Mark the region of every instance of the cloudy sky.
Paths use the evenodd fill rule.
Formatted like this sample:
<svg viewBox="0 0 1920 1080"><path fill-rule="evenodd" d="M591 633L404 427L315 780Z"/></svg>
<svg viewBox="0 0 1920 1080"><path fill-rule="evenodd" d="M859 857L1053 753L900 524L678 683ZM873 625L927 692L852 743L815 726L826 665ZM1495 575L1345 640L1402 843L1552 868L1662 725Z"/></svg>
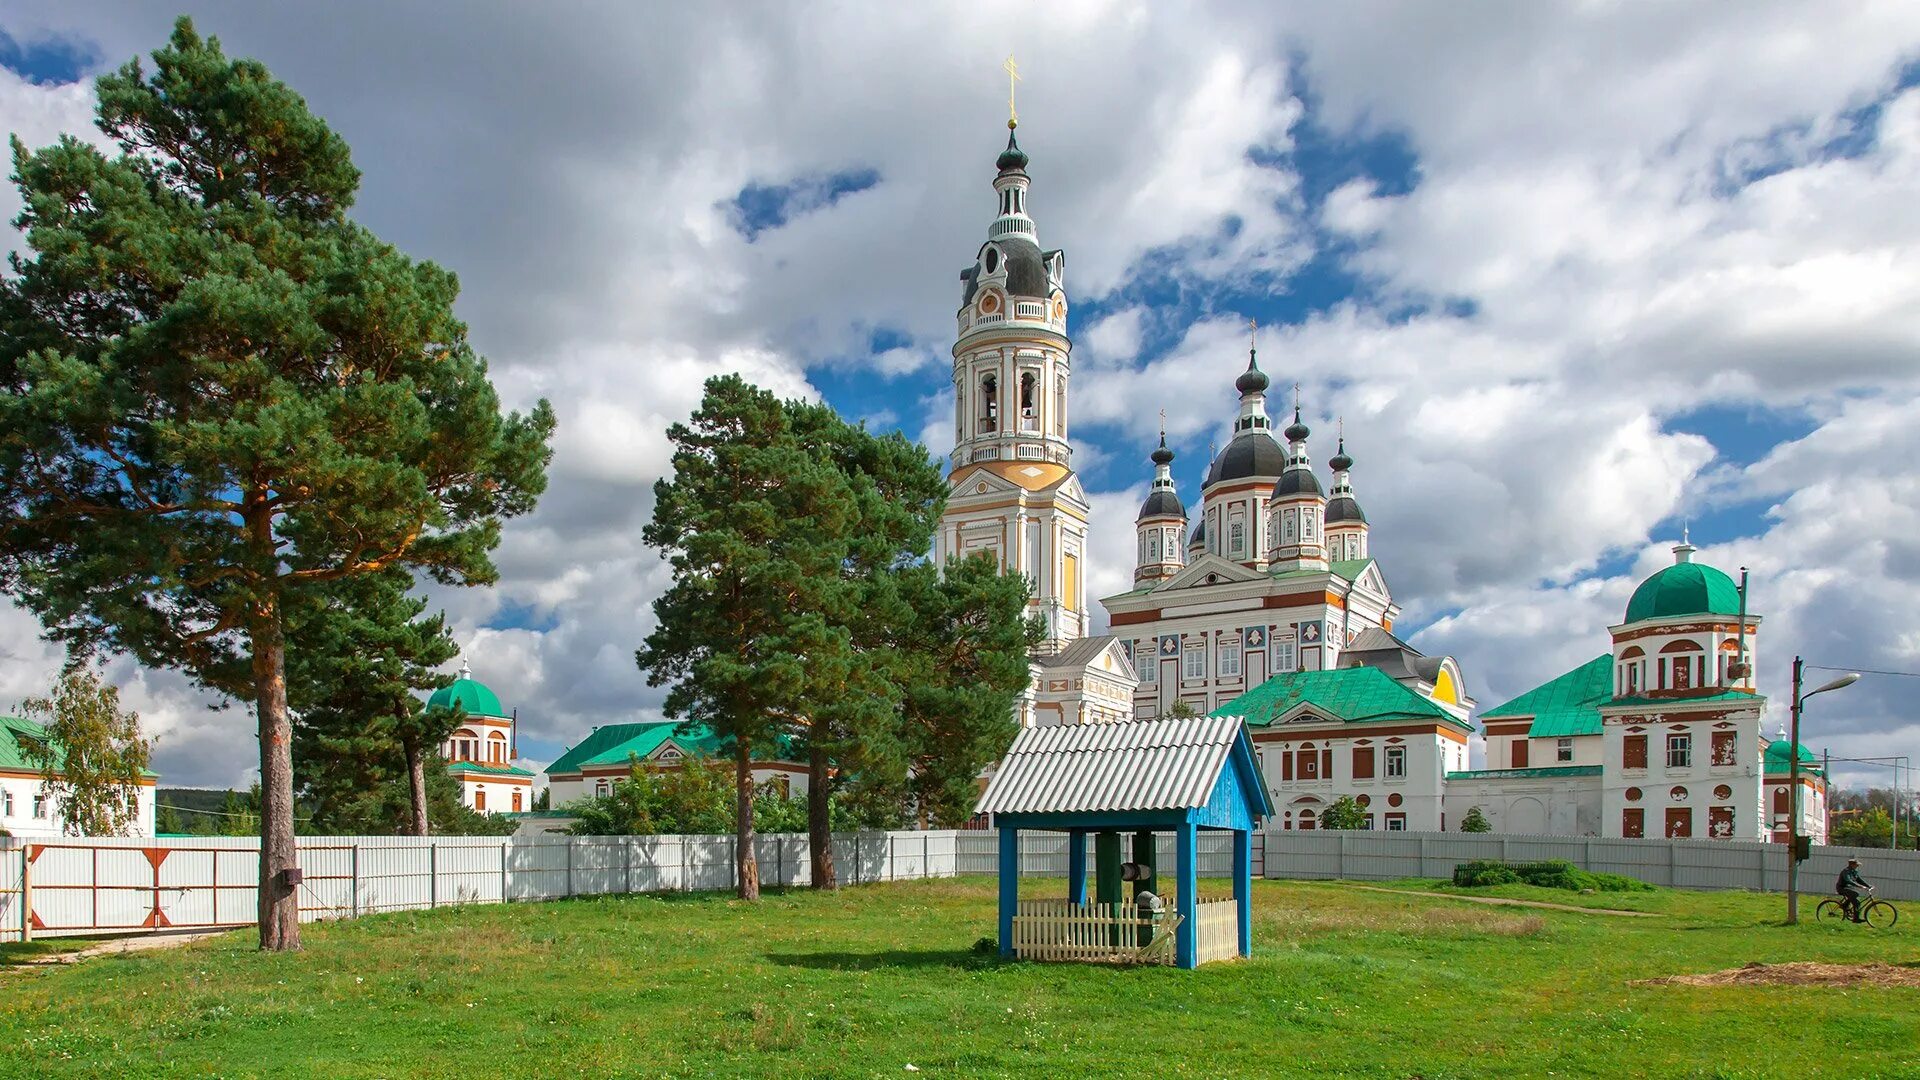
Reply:
<svg viewBox="0 0 1920 1080"><path fill-rule="evenodd" d="M460 309L510 403L551 398L561 419L550 490L537 513L507 529L499 587L444 595L476 674L520 710L528 757L544 762L597 724L655 716L661 699L632 664L665 572L638 540L668 455L663 428L690 411L706 376L729 370L949 448L948 359L959 280L993 214L992 161L1005 139L1005 56L1019 57L1021 128L1042 242L1069 252L1076 460L1096 504L1094 590L1124 589L1159 411L1165 408L1182 493L1195 497L1208 446L1228 433L1250 317L1262 322L1261 362L1280 385L1299 382L1320 462L1342 418L1376 549L1417 647L1458 656L1476 697L1490 706L1601 652L1635 582L1665 563L1685 521L1706 562L1753 569L1763 690L1782 699L1792 655L1833 666L1920 672L1920 66L1920 9L1901 4L1633 4L1179 5L1139 2L835 5L185 4L230 53L260 58L346 137L365 176L356 216L388 239L461 275ZM163 43L173 12L156 4L0 2L0 125L34 146L90 129L91 78ZM111 669L154 733L166 784L245 782L257 754L250 718L123 661ZM1920 679L1872 676L1809 707L1807 743L1840 756L1920 755ZM43 690L57 661L22 611L0 606L0 707Z"/></svg>

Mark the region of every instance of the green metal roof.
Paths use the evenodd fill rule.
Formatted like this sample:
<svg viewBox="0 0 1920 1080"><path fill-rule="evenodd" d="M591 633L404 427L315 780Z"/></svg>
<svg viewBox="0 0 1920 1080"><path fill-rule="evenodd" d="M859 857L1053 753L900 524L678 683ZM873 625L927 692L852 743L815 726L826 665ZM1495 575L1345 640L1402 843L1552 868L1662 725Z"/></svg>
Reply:
<svg viewBox="0 0 1920 1080"><path fill-rule="evenodd" d="M1606 653L1501 705L1480 713L1483 721L1512 717L1532 717L1529 738L1599 735L1603 729L1598 708L1612 699L1612 653Z"/></svg>
<svg viewBox="0 0 1920 1080"><path fill-rule="evenodd" d="M1466 731L1472 729L1437 705L1371 665L1327 670L1280 673L1216 709L1211 716L1240 716L1251 726L1269 726L1302 703L1343 723L1417 722L1443 722Z"/></svg>
<svg viewBox="0 0 1920 1080"><path fill-rule="evenodd" d="M1468 780L1488 778L1540 778L1590 776L1600 776L1604 768L1599 765L1568 765L1511 769L1496 769L1453 771L1446 773L1447 780Z"/></svg>
<svg viewBox="0 0 1920 1080"><path fill-rule="evenodd" d="M602 726L596 729L578 745L568 750L546 768L548 775L573 772L588 766L623 765L633 758L645 759L669 740L684 753L706 758L730 753L731 739L718 737L703 724L667 720ZM770 748L763 746L750 755L757 760L791 757L792 747L783 736Z"/></svg>
<svg viewBox="0 0 1920 1080"><path fill-rule="evenodd" d="M471 773L491 775L532 777L534 774L530 771L516 766L466 762L448 764L447 770L450 774L457 775Z"/></svg>
<svg viewBox="0 0 1920 1080"><path fill-rule="evenodd" d="M1789 756L1789 740L1781 739L1769 743L1764 753L1764 767L1767 775L1787 775L1791 770L1791 762ZM1819 775L1818 757L1802 743L1798 748L1802 771Z"/></svg>
<svg viewBox="0 0 1920 1080"><path fill-rule="evenodd" d="M1714 567L1689 561L1676 563L1647 578L1634 591L1625 612L1625 622L1630 623L1648 619L1678 617L1703 614L1738 615L1740 610L1739 589L1729 576Z"/></svg>
<svg viewBox="0 0 1920 1080"><path fill-rule="evenodd" d="M49 740L44 725L19 717L0 715L0 768L40 772L44 769L44 762L29 751L22 741L35 741L44 744ZM63 758L59 745L52 745L57 765ZM143 777L157 778L158 774L150 769L142 770Z"/></svg>
<svg viewBox="0 0 1920 1080"><path fill-rule="evenodd" d="M436 690L428 699L429 708L439 706L450 708L458 707L469 715L489 717L504 717L508 716L497 696L486 685L467 677L462 677L445 687Z"/></svg>

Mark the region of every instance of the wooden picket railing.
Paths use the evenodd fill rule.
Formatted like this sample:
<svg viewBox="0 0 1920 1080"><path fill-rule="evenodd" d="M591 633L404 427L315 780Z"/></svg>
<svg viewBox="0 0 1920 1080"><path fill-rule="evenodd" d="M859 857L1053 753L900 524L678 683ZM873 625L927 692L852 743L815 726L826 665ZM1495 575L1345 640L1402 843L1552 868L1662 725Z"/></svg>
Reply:
<svg viewBox="0 0 1920 1080"><path fill-rule="evenodd" d="M1223 900L1201 900L1196 903L1196 940L1197 962L1203 964L1219 960L1230 960L1239 956L1238 914L1236 902L1230 898Z"/></svg>
<svg viewBox="0 0 1920 1080"><path fill-rule="evenodd" d="M1156 918L1142 918L1138 908L1130 902L1115 904L1074 904L1064 900L1019 900L1013 921L1013 947L1015 956L1025 959L1114 963L1174 964L1174 933L1181 916L1168 910Z"/></svg>

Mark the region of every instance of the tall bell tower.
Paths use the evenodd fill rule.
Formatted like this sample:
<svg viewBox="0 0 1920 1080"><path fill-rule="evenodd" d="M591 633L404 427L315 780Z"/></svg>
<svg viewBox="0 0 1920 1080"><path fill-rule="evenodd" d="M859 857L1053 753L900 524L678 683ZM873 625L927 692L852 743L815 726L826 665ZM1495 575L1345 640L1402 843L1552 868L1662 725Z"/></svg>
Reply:
<svg viewBox="0 0 1920 1080"><path fill-rule="evenodd" d="M1042 249L1028 207L1028 156L1018 147L1011 118L1007 146L997 159L993 185L998 209L972 264L961 272L962 290L953 355L955 445L950 457L950 496L936 541L935 556L942 561L954 554L990 552L1004 571L1025 573L1032 589L1031 611L1042 619L1051 650L1086 635L1089 625L1083 572L1090 507L1072 467L1067 410L1071 344L1066 332L1067 301L1063 286L1064 252Z"/></svg>

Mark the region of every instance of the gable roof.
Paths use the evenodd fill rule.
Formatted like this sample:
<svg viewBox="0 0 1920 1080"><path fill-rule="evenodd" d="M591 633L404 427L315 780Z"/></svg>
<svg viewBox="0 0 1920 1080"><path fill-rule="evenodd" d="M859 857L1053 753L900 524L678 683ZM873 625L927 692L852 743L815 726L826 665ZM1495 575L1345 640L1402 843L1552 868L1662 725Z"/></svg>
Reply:
<svg viewBox="0 0 1920 1080"><path fill-rule="evenodd" d="M1236 751L1243 757L1241 768L1251 767L1252 751L1238 718L1212 717L1043 726L1022 729L997 767L974 812L997 814L1098 812L1196 809L1206 807ZM1240 785L1245 793L1260 800L1252 809L1254 817L1272 812L1262 784Z"/></svg>
<svg viewBox="0 0 1920 1080"><path fill-rule="evenodd" d="M503 776L530 777L534 775L531 771L517 766L510 765L469 762L457 762L447 765L447 771L450 775L477 774Z"/></svg>
<svg viewBox="0 0 1920 1080"><path fill-rule="evenodd" d="M1044 668L1083 668L1092 663L1106 650L1115 646L1119 639L1113 635L1102 635L1075 639L1057 653L1037 658L1037 663Z"/></svg>
<svg viewBox="0 0 1920 1080"><path fill-rule="evenodd" d="M631 757L645 760L664 743L670 741L685 753L709 757L728 753L732 739L717 736L703 724L666 720L660 721L608 725L596 728L582 742L566 751L545 769L549 776L577 771L586 766L626 764ZM786 753L790 748L784 739L771 748L759 750L750 755L757 760L773 759Z"/></svg>
<svg viewBox="0 0 1920 1080"><path fill-rule="evenodd" d="M1605 653L1480 715L1483 721L1511 717L1533 717L1528 737L1561 737L1601 734L1602 728L1599 706L1611 703L1613 695L1613 655Z"/></svg>
<svg viewBox="0 0 1920 1080"><path fill-rule="evenodd" d="M1364 665L1337 669L1280 673L1214 710L1211 717L1241 717L1252 727L1270 726L1303 704L1342 723L1441 722L1462 730L1472 729L1437 704L1400 683L1378 668Z"/></svg>

